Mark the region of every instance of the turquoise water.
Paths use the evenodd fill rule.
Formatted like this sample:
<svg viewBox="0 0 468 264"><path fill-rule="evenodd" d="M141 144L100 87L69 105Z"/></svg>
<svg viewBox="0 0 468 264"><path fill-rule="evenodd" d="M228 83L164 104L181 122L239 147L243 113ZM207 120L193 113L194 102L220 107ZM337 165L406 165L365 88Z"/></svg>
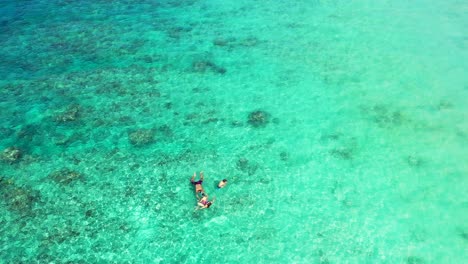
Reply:
<svg viewBox="0 0 468 264"><path fill-rule="evenodd" d="M39 1L1 1L0 32L0 147L2 160L0 164L0 263L466 263L468 239L468 179L468 73L468 4L463 1L256 1L152 1L148 0L90 1L43 0ZM208 210L195 210L196 200L189 180L194 171L205 171L205 191L217 200ZM218 191L214 186L223 178L230 180L227 187ZM259 118L248 121L254 111L262 111Z"/></svg>

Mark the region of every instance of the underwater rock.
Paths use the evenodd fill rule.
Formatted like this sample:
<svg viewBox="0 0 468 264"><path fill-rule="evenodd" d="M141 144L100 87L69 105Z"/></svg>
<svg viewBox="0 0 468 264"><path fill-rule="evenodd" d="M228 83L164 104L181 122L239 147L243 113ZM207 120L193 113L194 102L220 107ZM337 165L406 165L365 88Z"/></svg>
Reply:
<svg viewBox="0 0 468 264"><path fill-rule="evenodd" d="M69 184L74 181L79 180L83 178L83 175L75 171L71 170L67 168L63 168L63 169L53 172L48 176L58 183L63 184Z"/></svg>
<svg viewBox="0 0 468 264"><path fill-rule="evenodd" d="M409 121L407 117L402 112L398 110L394 110L387 106L383 105L376 105L370 109L369 113L373 121L378 125L383 128L389 128L399 126Z"/></svg>
<svg viewBox="0 0 468 264"><path fill-rule="evenodd" d="M129 140L132 145L137 146L137 147L146 145L154 142L155 141L154 139L155 133L153 130L149 129L141 129L136 131L129 133Z"/></svg>
<svg viewBox="0 0 468 264"><path fill-rule="evenodd" d="M242 127L243 125L244 124L240 121L235 120L231 122L231 126L234 127Z"/></svg>
<svg viewBox="0 0 468 264"><path fill-rule="evenodd" d="M251 112L248 116L248 123L254 127L258 128L259 127L264 127L269 123L270 119L270 114L265 111L261 110Z"/></svg>
<svg viewBox="0 0 468 264"><path fill-rule="evenodd" d="M192 69L196 72L203 73L207 71L211 71L217 73L222 74L226 73L226 69L220 66L219 66L212 62L207 60L197 60L199 61L194 61L192 64Z"/></svg>
<svg viewBox="0 0 468 264"><path fill-rule="evenodd" d="M200 123L205 124L212 123L216 123L220 121L221 120L215 117L210 117L212 118L209 118L205 120L204 120Z"/></svg>
<svg viewBox="0 0 468 264"><path fill-rule="evenodd" d="M0 136L5 138L10 136L14 134L15 130L10 128L4 127L0 127Z"/></svg>
<svg viewBox="0 0 468 264"><path fill-rule="evenodd" d="M94 216L95 214L93 210L91 209L90 209L85 212L85 216L88 218Z"/></svg>
<svg viewBox="0 0 468 264"><path fill-rule="evenodd" d="M257 38L253 37L249 37L245 39L240 41L239 44L241 46L248 47L252 47L257 45L259 41Z"/></svg>
<svg viewBox="0 0 468 264"><path fill-rule="evenodd" d="M459 236L465 240L468 241L468 233L466 232L462 232L458 234L460 235Z"/></svg>
<svg viewBox="0 0 468 264"><path fill-rule="evenodd" d="M248 160L245 158L240 158L237 162L237 166L241 171L245 171L248 167Z"/></svg>
<svg viewBox="0 0 468 264"><path fill-rule="evenodd" d="M2 179L0 182L0 192L1 198L5 203L9 209L18 213L27 214L31 213L32 208L35 202L40 199L39 193L28 188L15 185L11 179Z"/></svg>
<svg viewBox="0 0 468 264"><path fill-rule="evenodd" d="M419 257L413 256L409 256L407 259L406 263L409 264L421 264L425 263L424 259L423 259Z"/></svg>
<svg viewBox="0 0 468 264"><path fill-rule="evenodd" d="M60 112L55 116L54 120L57 122L67 122L74 121L79 117L80 107L79 105L71 105L64 111Z"/></svg>
<svg viewBox="0 0 468 264"><path fill-rule="evenodd" d="M83 141L84 135L81 133L74 133L71 135L61 135L57 136L54 140L54 143L58 146L67 146L75 142L79 141Z"/></svg>
<svg viewBox="0 0 468 264"><path fill-rule="evenodd" d="M213 40L213 45L218 46L228 46L230 44L230 40L222 38L217 38Z"/></svg>
<svg viewBox="0 0 468 264"><path fill-rule="evenodd" d="M323 141L335 141L341 139L343 135L340 133L332 133L330 134L326 134L322 135L320 139Z"/></svg>
<svg viewBox="0 0 468 264"><path fill-rule="evenodd" d="M171 128L167 125L162 125L162 126L157 127L158 135L163 135L165 137L169 138L173 137L173 132Z"/></svg>
<svg viewBox="0 0 468 264"><path fill-rule="evenodd" d="M462 227L457 227L456 230L456 234L462 239L466 241L464 242L468 242L468 232Z"/></svg>
<svg viewBox="0 0 468 264"><path fill-rule="evenodd" d="M230 37L231 38L217 38L212 41L213 45L221 47L227 47L231 48L240 47L252 47L256 46L259 42L259 40L255 37L249 37L242 39L238 39Z"/></svg>
<svg viewBox="0 0 468 264"><path fill-rule="evenodd" d="M283 161L287 161L289 158L289 153L288 153L284 151L280 153L280 159Z"/></svg>
<svg viewBox="0 0 468 264"><path fill-rule="evenodd" d="M41 130L40 126L32 124L28 124L21 128L17 133L17 137L20 139L26 140L27 141L31 141L33 140L35 135Z"/></svg>
<svg viewBox="0 0 468 264"><path fill-rule="evenodd" d="M249 173L247 174L249 175L254 175L259 166L258 165L258 164L250 162L245 158L240 158L237 162L237 168L243 172Z"/></svg>
<svg viewBox="0 0 468 264"><path fill-rule="evenodd" d="M406 161L407 162L409 166L414 167L419 167L423 165L423 160L420 158L415 156L409 155L411 156L407 156Z"/></svg>
<svg viewBox="0 0 468 264"><path fill-rule="evenodd" d="M193 28L189 27L176 26L171 28L167 31L167 35L171 38L178 39L184 34L188 33L193 30L191 29Z"/></svg>
<svg viewBox="0 0 468 264"><path fill-rule="evenodd" d="M7 147L1 154L0 159L6 162L11 163L17 162L21 157L22 155L22 153L18 148L14 147Z"/></svg>
<svg viewBox="0 0 468 264"><path fill-rule="evenodd" d="M353 150L348 148L337 148L330 151L330 154L335 157L338 158L345 160L349 160L353 159Z"/></svg>
<svg viewBox="0 0 468 264"><path fill-rule="evenodd" d="M448 101L442 100L442 102L441 100L437 106L437 109L440 111L453 108L454 107L453 103L452 103Z"/></svg>
<svg viewBox="0 0 468 264"><path fill-rule="evenodd" d="M119 117L118 121L123 124L130 125L130 124L134 124L135 122L132 117L128 116L123 116Z"/></svg>
<svg viewBox="0 0 468 264"><path fill-rule="evenodd" d="M22 188L16 187L15 187L9 193L9 195L4 199L8 201L9 207L15 211L22 211L31 210L34 202L37 200L35 195L34 195L27 190Z"/></svg>

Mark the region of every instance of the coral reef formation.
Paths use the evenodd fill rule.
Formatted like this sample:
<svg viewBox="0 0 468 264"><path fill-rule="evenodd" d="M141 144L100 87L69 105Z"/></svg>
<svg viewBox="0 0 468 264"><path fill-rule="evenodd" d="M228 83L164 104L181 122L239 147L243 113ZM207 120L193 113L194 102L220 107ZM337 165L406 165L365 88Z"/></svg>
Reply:
<svg viewBox="0 0 468 264"><path fill-rule="evenodd" d="M265 111L261 110L257 110L252 112L248 115L248 123L254 127L258 128L260 127L264 127L270 122L271 116L270 114Z"/></svg>
<svg viewBox="0 0 468 264"><path fill-rule="evenodd" d="M40 198L40 194L38 192L26 187L16 185L11 179L0 178L0 196L2 200L10 210L20 214L29 215L32 211L34 205Z"/></svg>
<svg viewBox="0 0 468 264"><path fill-rule="evenodd" d="M14 146L4 149L0 156L0 160L2 160L9 163L13 163L18 161L21 158L22 154L21 150L16 147L12 147Z"/></svg>
<svg viewBox="0 0 468 264"><path fill-rule="evenodd" d="M63 168L59 170L51 173L50 175L49 173L49 177L58 183L67 185L77 180L79 180L83 179L83 175L75 171L71 170L67 168Z"/></svg>
<svg viewBox="0 0 468 264"><path fill-rule="evenodd" d="M198 72L203 73L207 71L211 71L215 73L221 74L225 74L227 70L211 61L207 60L197 60L192 63L192 69L196 72Z"/></svg>
<svg viewBox="0 0 468 264"><path fill-rule="evenodd" d="M154 142L155 141L154 136L155 138L155 131L151 129L140 129L129 133L128 137L131 144L137 147L138 147L150 144Z"/></svg>
<svg viewBox="0 0 468 264"><path fill-rule="evenodd" d="M62 111L61 111L55 115L54 120L57 122L67 122L76 121L79 116L80 110L80 106L75 104L74 105L70 105L66 110Z"/></svg>
<svg viewBox="0 0 468 264"><path fill-rule="evenodd" d="M249 175L254 175L257 170L259 166L259 165L253 162L251 162L247 159L243 157L237 161L237 168L243 172L247 173Z"/></svg>

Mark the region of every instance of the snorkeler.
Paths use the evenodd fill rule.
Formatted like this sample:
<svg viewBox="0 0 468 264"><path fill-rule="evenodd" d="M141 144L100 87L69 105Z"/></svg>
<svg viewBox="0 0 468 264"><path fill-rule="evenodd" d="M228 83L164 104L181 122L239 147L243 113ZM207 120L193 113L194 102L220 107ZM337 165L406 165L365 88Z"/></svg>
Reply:
<svg viewBox="0 0 468 264"><path fill-rule="evenodd" d="M195 185L195 194L198 200L199 199L201 198L197 195L199 195L200 193L201 197L205 197L206 195L202 186L203 181L204 177L203 172L202 170L200 173L200 180L196 181L195 180L196 176L196 172L194 172L194 173L190 181L191 181L192 184Z"/></svg>
<svg viewBox="0 0 468 264"><path fill-rule="evenodd" d="M219 182L217 187L220 188L222 188L226 186L227 184L227 179L224 179Z"/></svg>
<svg viewBox="0 0 468 264"><path fill-rule="evenodd" d="M208 201L208 197L209 196L205 195L198 201L197 205L196 210L209 208L212 205L215 200L215 198L214 197L212 201Z"/></svg>

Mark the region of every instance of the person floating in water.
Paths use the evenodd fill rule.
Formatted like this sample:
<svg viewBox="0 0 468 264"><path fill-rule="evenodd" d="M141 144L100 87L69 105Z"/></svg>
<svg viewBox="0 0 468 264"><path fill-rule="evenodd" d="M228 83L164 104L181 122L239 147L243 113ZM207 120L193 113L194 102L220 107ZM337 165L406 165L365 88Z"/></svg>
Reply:
<svg viewBox="0 0 468 264"><path fill-rule="evenodd" d="M213 203L215 200L215 198L211 201L208 200L208 196L204 194L202 198L198 201L197 205L196 210L209 208Z"/></svg>
<svg viewBox="0 0 468 264"><path fill-rule="evenodd" d="M226 186L227 184L227 179L224 179L219 182L217 187L220 188L222 188Z"/></svg>
<svg viewBox="0 0 468 264"><path fill-rule="evenodd" d="M202 198L206 196L202 185L204 177L203 172L202 170L200 173L200 180L196 181L195 180L196 176L196 172L195 171L190 181L195 187L195 194L197 198L198 199ZM201 197L198 196L201 195Z"/></svg>

